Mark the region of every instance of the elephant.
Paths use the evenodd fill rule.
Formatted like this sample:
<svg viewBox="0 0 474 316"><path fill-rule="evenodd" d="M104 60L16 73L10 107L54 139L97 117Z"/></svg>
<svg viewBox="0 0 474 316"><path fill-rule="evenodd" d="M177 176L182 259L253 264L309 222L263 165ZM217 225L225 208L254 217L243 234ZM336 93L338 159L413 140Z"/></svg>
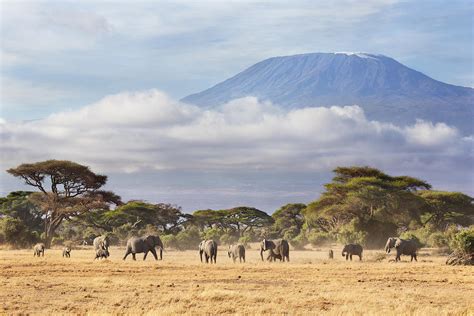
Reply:
<svg viewBox="0 0 474 316"><path fill-rule="evenodd" d="M70 258L71 248L68 246L67 246L63 248L62 256L65 257Z"/></svg>
<svg viewBox="0 0 474 316"><path fill-rule="evenodd" d="M245 264L245 248L243 245L239 244L240 245L229 245L228 254L229 258L232 258L234 263L235 263L237 258L239 258L239 262L242 262L242 259Z"/></svg>
<svg viewBox="0 0 474 316"><path fill-rule="evenodd" d="M216 263L217 251L217 243L213 240L204 240L200 242L199 247L199 249L200 259L203 263L202 256L204 252L206 264L207 263L209 263L209 259L210 259L210 263Z"/></svg>
<svg viewBox="0 0 474 316"><path fill-rule="evenodd" d="M267 260L271 261L275 259L279 259L284 262L285 260L289 262L289 245L287 241L283 239L273 241L271 240L263 239L261 243L261 246L260 253L262 261L264 261L263 256L263 252L269 250L270 250L270 252L267 258Z"/></svg>
<svg viewBox="0 0 474 316"><path fill-rule="evenodd" d="M103 249L108 251L109 245L109 241L107 236L103 235L95 238L93 241L94 250Z"/></svg>
<svg viewBox="0 0 474 316"><path fill-rule="evenodd" d="M361 245L357 244L348 244L346 245L345 245L342 251L342 255L343 257L345 256L346 257L346 261L350 259L352 262L352 256L355 255L359 256L359 259L362 260L362 255L363 249Z"/></svg>
<svg viewBox="0 0 474 316"><path fill-rule="evenodd" d="M42 243L37 243L34 247L34 256L36 256L40 257L40 255L44 257L45 247L46 246Z"/></svg>
<svg viewBox="0 0 474 316"><path fill-rule="evenodd" d="M387 241L385 248L386 253L390 253L391 248L395 248L397 252L395 261L399 261L401 260L400 256L403 255L409 255L411 256L411 260L412 262L414 258L416 262L417 260L417 256L416 252L418 247L416 242L413 240L405 240L398 237L390 237Z"/></svg>
<svg viewBox="0 0 474 316"><path fill-rule="evenodd" d="M329 259L333 259L334 257L334 253L332 249L330 249L328 253L328 257Z"/></svg>
<svg viewBox="0 0 474 316"><path fill-rule="evenodd" d="M158 247L160 252L160 260L162 260L162 255L164 247L162 242L158 235L148 235L141 237L134 237L130 238L127 242L126 252L123 258L124 261L130 253L132 256L133 260L136 260L136 253L144 253L143 261L147 256L148 252L151 252L156 260L158 260L157 254L155 248Z"/></svg>
<svg viewBox="0 0 474 316"><path fill-rule="evenodd" d="M100 248L96 250L96 255L94 260L99 259L106 258L110 256L109 251L106 249L105 249Z"/></svg>

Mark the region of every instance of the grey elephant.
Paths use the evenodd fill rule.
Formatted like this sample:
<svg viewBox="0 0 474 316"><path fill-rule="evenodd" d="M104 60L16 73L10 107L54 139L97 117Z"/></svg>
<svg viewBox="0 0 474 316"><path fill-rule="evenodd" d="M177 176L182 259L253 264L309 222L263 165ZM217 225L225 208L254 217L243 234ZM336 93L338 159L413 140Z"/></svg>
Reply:
<svg viewBox="0 0 474 316"><path fill-rule="evenodd" d="M232 258L233 262L235 263L238 257L240 263L241 262L243 261L245 264L245 248L243 245L239 244L240 245L229 245L228 254L229 258Z"/></svg>
<svg viewBox="0 0 474 316"><path fill-rule="evenodd" d="M132 256L133 260L136 260L136 253L144 253L143 261L147 256L148 252L151 252L156 260L158 260L157 254L155 248L158 248L160 253L160 260L162 260L162 255L164 246L159 236L153 235L149 235L141 237L132 237L127 241L126 252L123 258L124 261L130 253Z"/></svg>
<svg viewBox="0 0 474 316"><path fill-rule="evenodd" d="M106 249L104 249L100 248L96 250L96 255L94 260L99 259L105 258L103 259L105 259L109 257L110 255L108 250Z"/></svg>
<svg viewBox="0 0 474 316"><path fill-rule="evenodd" d="M71 248L68 246L67 246L63 248L62 256L65 257L70 258Z"/></svg>
<svg viewBox="0 0 474 316"><path fill-rule="evenodd" d="M273 241L271 240L263 239L261 243L261 246L260 253L262 261L264 261L263 256L263 252L270 250L269 254L267 258L268 261L272 261L276 259L279 259L284 262L285 260L289 262L289 245L287 241L283 239Z"/></svg>
<svg viewBox="0 0 474 316"><path fill-rule="evenodd" d="M401 260L400 256L403 255L407 255L411 256L411 260L412 262L414 258L416 262L417 260L417 247L418 249L417 243L413 240L406 240L396 237L390 237L387 241L385 248L386 252L389 253L392 248L396 248L396 257L395 261L399 261Z"/></svg>
<svg viewBox="0 0 474 316"><path fill-rule="evenodd" d="M38 243L33 247L34 251L34 256L36 256L40 257L40 255L44 257L45 247L46 246L42 243Z"/></svg>
<svg viewBox="0 0 474 316"><path fill-rule="evenodd" d="M207 262L208 264L210 259L210 263L216 263L217 251L217 243L213 240L204 240L200 242L199 247L200 260L203 262L203 253L204 255L206 264Z"/></svg>
<svg viewBox="0 0 474 316"><path fill-rule="evenodd" d="M103 235L95 238L93 241L94 250L97 251L98 249L109 250L109 240L107 236Z"/></svg>
<svg viewBox="0 0 474 316"><path fill-rule="evenodd" d="M352 262L352 256L355 255L359 256L359 260L362 260L362 255L363 249L361 245L357 244L348 244L346 245L345 245L342 251L342 255L343 257L345 256L346 257L346 261L350 259Z"/></svg>

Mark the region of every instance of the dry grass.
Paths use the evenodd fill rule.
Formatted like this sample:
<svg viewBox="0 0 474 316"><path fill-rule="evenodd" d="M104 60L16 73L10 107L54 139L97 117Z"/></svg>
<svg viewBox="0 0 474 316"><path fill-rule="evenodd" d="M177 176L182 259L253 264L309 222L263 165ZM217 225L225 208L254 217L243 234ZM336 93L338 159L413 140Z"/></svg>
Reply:
<svg viewBox="0 0 474 316"><path fill-rule="evenodd" d="M170 251L164 253L164 261L155 261L150 258L144 262L140 260L122 262L123 249L112 248L110 259L93 262L93 250L73 250L71 259L62 259L60 250L47 250L44 258L34 258L31 250L0 250L0 314L26 313L31 314L182 314L319 314L324 312L332 314L413 315L474 315L474 268L445 266L443 257L420 253L419 263L390 263L389 258L381 259L380 252L366 252L364 261L344 262L337 248L334 261L326 260L327 250L317 251L294 251L290 253L292 263L262 263L256 250L247 250L247 264L233 264L222 249L219 253L216 265L200 264L197 251L176 252Z"/></svg>

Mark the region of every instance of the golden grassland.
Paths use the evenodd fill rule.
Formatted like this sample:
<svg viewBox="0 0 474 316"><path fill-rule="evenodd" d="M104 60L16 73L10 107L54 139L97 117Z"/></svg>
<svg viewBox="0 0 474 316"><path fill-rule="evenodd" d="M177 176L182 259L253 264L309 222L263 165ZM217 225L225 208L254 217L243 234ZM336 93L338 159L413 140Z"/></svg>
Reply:
<svg viewBox="0 0 474 316"><path fill-rule="evenodd" d="M247 264L233 263L221 246L218 254L217 265L200 264L198 251L165 251L163 261L155 261L151 255L143 262L141 254L137 256L138 261L122 261L123 248L111 248L111 258L95 262L93 249L72 250L71 258L62 258L60 249L46 250L45 258L34 258L32 250L0 250L0 314L187 314L314 314L431 315L474 315L474 267L445 266L444 257L431 255L428 250L421 251L417 263L409 263L406 257L399 263L390 262L393 256L380 262L374 260L380 252L366 251L364 261L347 262L340 256L340 249L335 249L335 260L327 260L327 249L308 251L290 251L291 263L277 263L262 262L255 247L247 250Z"/></svg>

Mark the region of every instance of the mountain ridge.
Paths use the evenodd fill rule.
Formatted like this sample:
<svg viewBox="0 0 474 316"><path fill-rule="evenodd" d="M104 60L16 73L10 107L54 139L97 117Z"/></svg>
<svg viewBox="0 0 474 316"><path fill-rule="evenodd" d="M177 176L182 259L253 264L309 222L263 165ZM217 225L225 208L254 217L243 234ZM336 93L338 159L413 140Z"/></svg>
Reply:
<svg viewBox="0 0 474 316"><path fill-rule="evenodd" d="M411 124L418 119L428 120L434 122L443 122L456 127L464 134L472 134L474 130L474 113L473 109L474 89L449 84L433 79L422 73L406 66L392 58L381 54L354 52L337 52L335 53L310 53L287 56L272 57L259 62L208 89L188 96L182 99L183 102L209 107L225 103L233 99L248 96L254 96L262 100L269 101L289 109L314 106L350 105L357 104L363 108L368 118L376 120L404 125Z"/></svg>

